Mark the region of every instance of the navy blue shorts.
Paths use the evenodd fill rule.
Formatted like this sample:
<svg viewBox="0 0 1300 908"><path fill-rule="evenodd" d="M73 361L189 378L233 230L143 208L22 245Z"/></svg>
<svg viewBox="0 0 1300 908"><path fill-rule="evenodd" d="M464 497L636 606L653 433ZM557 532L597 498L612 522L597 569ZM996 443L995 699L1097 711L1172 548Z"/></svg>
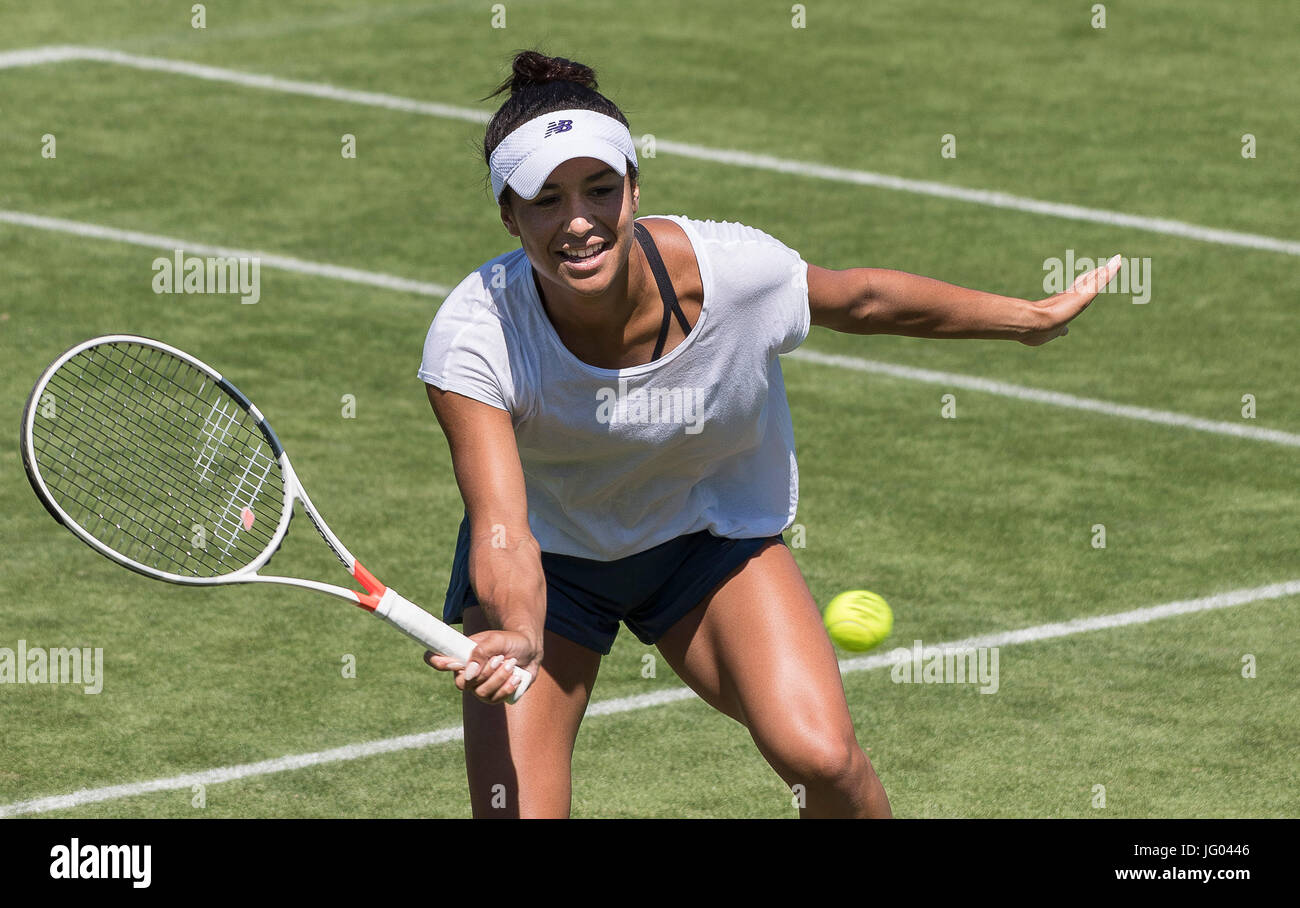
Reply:
<svg viewBox="0 0 1300 908"><path fill-rule="evenodd" d="M678 621L705 599L724 579L769 541L784 543L782 536L741 539L722 538L705 531L678 537L639 553L609 562L544 552L540 553L547 586L546 629L601 654L609 654L622 620L641 642L651 646ZM445 623L461 623L464 609L479 605L468 578L469 525L467 516L461 522L443 616Z"/></svg>

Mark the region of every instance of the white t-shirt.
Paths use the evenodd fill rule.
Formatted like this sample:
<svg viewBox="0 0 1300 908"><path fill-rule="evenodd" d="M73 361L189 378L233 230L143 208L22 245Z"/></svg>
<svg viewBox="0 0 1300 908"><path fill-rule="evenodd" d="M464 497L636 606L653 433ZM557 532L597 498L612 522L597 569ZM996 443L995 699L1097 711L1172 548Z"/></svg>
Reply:
<svg viewBox="0 0 1300 908"><path fill-rule="evenodd" d="M731 538L763 537L781 532L794 521L798 496L798 475L792 426L778 354L791 352L808 336L810 324L805 261L795 252L762 231L740 224L666 216L683 228L694 248L703 285L703 307L687 338L657 361L620 370L603 369L584 363L564 346L542 307L527 254L520 248L487 262L461 282L442 303L427 334L419 377L425 382L507 411L511 416L526 483L529 523L542 551L607 561L638 553L675 537L703 530Z"/></svg>

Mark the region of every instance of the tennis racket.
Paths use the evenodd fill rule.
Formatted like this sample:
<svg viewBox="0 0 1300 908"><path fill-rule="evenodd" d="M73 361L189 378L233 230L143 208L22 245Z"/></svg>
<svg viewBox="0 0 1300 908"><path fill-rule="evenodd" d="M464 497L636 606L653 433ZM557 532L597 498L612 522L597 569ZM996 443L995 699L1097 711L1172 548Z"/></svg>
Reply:
<svg viewBox="0 0 1300 908"><path fill-rule="evenodd" d="M120 565L150 577L182 585L205 586L257 582L282 584L327 593L379 616L433 652L468 662L475 643L376 579L335 536L311 502L276 435L260 411L222 375L195 358L162 342L131 335L109 335L84 341L67 350L46 369L31 392L22 417L21 446L24 467L35 492L52 516L89 546ZM323 539L364 592L308 579L261 575L287 533L297 501ZM514 700L522 696L533 678L516 666Z"/></svg>

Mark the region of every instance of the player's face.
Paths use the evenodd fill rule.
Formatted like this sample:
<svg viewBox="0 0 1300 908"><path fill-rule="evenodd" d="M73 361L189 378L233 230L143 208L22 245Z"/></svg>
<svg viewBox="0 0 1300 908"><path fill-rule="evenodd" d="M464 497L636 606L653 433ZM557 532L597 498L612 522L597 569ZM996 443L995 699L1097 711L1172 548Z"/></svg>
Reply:
<svg viewBox="0 0 1300 908"><path fill-rule="evenodd" d="M512 193L509 204L501 208L502 219L511 234L520 238L526 253L542 281L549 281L581 296L600 296L610 289L616 277L625 273L634 237L634 219L640 195L627 174L621 177L607 164L594 158L575 158L561 164L551 173L536 197L527 201Z"/></svg>

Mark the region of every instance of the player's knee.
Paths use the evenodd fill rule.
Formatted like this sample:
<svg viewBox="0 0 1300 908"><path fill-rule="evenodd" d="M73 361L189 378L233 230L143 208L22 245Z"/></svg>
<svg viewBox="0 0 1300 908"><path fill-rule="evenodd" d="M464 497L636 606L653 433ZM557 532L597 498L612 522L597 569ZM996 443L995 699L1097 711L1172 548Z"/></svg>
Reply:
<svg viewBox="0 0 1300 908"><path fill-rule="evenodd" d="M774 768L792 785L801 783L806 786L820 788L836 788L855 787L871 770L870 765L855 739L846 739L836 736L812 736L800 740L774 761Z"/></svg>

